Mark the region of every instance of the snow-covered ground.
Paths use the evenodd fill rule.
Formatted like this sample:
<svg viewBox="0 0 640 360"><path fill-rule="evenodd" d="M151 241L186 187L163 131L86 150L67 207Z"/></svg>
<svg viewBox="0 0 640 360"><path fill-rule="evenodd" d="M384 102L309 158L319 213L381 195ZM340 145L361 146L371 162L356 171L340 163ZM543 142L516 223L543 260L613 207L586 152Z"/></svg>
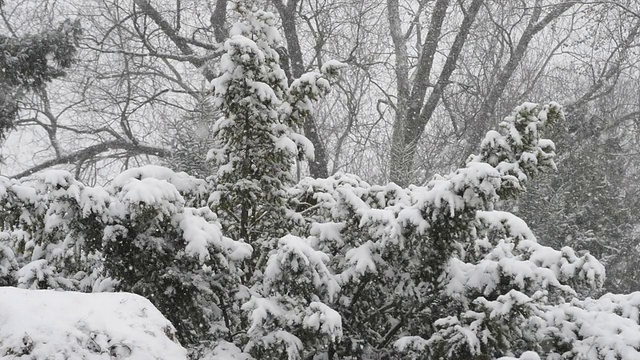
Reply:
<svg viewBox="0 0 640 360"><path fill-rule="evenodd" d="M43 290L27 290L0 286L0 358L5 359L20 359L25 354L30 359L168 359L175 360L186 359L188 353L175 339L173 326L148 300L138 295L127 293L96 293L92 294Z"/></svg>

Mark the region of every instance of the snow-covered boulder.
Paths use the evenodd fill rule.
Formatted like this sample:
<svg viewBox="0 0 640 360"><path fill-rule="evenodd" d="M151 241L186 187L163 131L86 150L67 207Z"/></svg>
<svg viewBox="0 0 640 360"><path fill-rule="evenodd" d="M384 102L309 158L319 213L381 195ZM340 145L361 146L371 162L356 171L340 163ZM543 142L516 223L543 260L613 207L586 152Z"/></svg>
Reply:
<svg viewBox="0 0 640 360"><path fill-rule="evenodd" d="M0 287L0 358L5 359L156 359L178 360L187 358L187 352L175 339L173 326L146 298L130 293L93 293L65 292L46 290L27 290L9 287Z"/></svg>

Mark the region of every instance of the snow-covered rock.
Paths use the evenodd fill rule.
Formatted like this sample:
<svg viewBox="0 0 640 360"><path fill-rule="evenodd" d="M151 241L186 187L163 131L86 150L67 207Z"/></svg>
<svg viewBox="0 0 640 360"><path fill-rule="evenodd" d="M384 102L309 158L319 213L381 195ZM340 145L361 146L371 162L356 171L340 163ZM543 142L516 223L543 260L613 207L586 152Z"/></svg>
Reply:
<svg viewBox="0 0 640 360"><path fill-rule="evenodd" d="M145 298L131 293L92 293L66 292L47 290L28 290L9 287L0 287L0 358L5 359L133 359L139 360L152 359L180 360L187 358L187 352L175 339L175 330L171 323Z"/></svg>

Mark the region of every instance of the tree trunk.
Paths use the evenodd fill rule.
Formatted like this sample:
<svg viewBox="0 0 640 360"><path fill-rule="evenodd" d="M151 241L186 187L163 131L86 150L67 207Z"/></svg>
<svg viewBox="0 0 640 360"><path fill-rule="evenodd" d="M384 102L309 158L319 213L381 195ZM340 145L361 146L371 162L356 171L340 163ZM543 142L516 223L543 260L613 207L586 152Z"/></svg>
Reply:
<svg viewBox="0 0 640 360"><path fill-rule="evenodd" d="M397 89L397 99L395 107L395 121L393 126L389 176L390 181L400 184L405 183L402 180L407 172L407 164L403 163L404 155L404 141L406 113L410 90L408 74L408 59L406 41L404 34L402 32L398 0L387 0L387 13L394 47L395 61L396 63L395 70Z"/></svg>
<svg viewBox="0 0 640 360"><path fill-rule="evenodd" d="M397 67L396 74L398 81L398 100L396 110L396 118L393 129L390 168L390 180L401 186L406 186L415 181L415 171L414 160L419 140L436 107L451 76L457 65L457 61L465 43L471 27L484 0L474 0L466 12L458 34L457 34L442 71L436 84L426 104L423 105L429 85L429 80L446 12L449 6L449 0L437 0L433 9L429 28L410 93L408 92L406 44L406 36L401 35L398 2L394 0L389 0L387 4L392 35L394 43ZM406 85L401 84L406 81Z"/></svg>
<svg viewBox="0 0 640 360"><path fill-rule="evenodd" d="M217 0L215 8L210 18L211 24L214 30L214 34L215 38L218 43L223 43L223 42L227 36L224 26L226 19L226 11L228 0Z"/></svg>
<svg viewBox="0 0 640 360"><path fill-rule="evenodd" d="M306 72L298 36L296 21L296 0L289 0L286 5L280 0L275 0L274 3L279 13L281 18L288 51L291 64L291 68L294 78L298 78ZM319 134L315 120L313 116L309 116L305 121L303 128L305 136L310 140L314 147L315 158L309 161L310 176L316 178L324 178L328 177L326 151L324 145L321 140Z"/></svg>

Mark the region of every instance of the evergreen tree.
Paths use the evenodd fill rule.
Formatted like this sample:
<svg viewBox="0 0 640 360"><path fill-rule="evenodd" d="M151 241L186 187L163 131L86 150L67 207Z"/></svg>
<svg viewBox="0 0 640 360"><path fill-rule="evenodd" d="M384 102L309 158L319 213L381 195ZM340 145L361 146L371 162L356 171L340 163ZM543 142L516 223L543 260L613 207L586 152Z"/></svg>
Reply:
<svg viewBox="0 0 640 360"><path fill-rule="evenodd" d="M292 171L296 159L313 158L313 146L298 130L312 110L312 102L328 92L331 79L341 65L336 62L328 62L320 71L304 74L289 85L285 72L280 67L280 59L277 50L282 40L275 28L276 18L272 13L251 9L247 2L234 2L234 7L245 20L234 25L224 46L225 53L220 62L220 76L213 80L214 96L213 103L223 115L214 125L214 132L220 145L210 151L209 156L216 161L219 169L215 177L216 188L211 197L211 207L220 217L224 231L231 237L251 244L254 250L252 261L245 263L245 284L249 288L243 309L247 311L251 326L247 334L247 351L262 359L288 357L292 359L301 357L303 338L308 342L318 331L329 339L321 337L317 341L318 346L328 346L340 332L339 322L328 325L317 319L333 312L315 295L322 287L326 293L335 293L335 281L325 265L326 255L317 252L301 239L289 235L299 218L292 217L293 211L289 208L287 192L294 183Z"/></svg>
<svg viewBox="0 0 640 360"><path fill-rule="evenodd" d="M110 205L109 218L102 235L102 251L104 258L105 273L117 280L116 290L131 292L147 297L172 321L182 344L194 345L213 337L223 337L229 332L225 304L229 303L228 290L237 288L239 279L233 262L241 262L251 254L251 246L231 240L222 234L217 217L209 208L200 206L209 190L205 181L158 167L146 167L126 171L118 176L111 185L112 204Z"/></svg>
<svg viewBox="0 0 640 360"><path fill-rule="evenodd" d="M543 244L558 248L568 245L578 251L588 251L602 261L607 270L607 280L602 291L607 292L625 293L637 290L640 276L637 260L639 252L636 225L639 218L634 210L637 206L637 197L633 192L634 187L629 181L635 171L635 166L628 164L627 158L619 155L626 153L622 145L628 135L615 130L595 131L594 127L604 127L607 120L585 111L574 111L567 122L572 126L560 126L553 134L562 144L558 149L558 172L542 176L517 203L519 212L538 236Z"/></svg>
<svg viewBox="0 0 640 360"><path fill-rule="evenodd" d="M6 137L6 132L12 128L14 120L18 113L18 102L26 92L36 90L52 80L64 75L64 70L70 67L73 63L79 36L81 31L79 22L72 22L67 20L56 29L33 35L27 35L19 37L0 35L0 138Z"/></svg>
<svg viewBox="0 0 640 360"><path fill-rule="evenodd" d="M101 232L100 214L108 200L108 193L102 189L86 187L75 179L67 172L51 170L44 174L18 180L1 178L0 214L3 219L0 246L4 251L0 253L0 262L8 264L0 268L0 274L4 275L4 285L36 289L59 289L89 291L102 280L99 247Z"/></svg>
<svg viewBox="0 0 640 360"><path fill-rule="evenodd" d="M165 125L168 135L163 137L163 146L172 149L171 154L167 157L160 160L162 165L172 169L177 172L185 172L197 178L205 179L210 176L215 170L211 161L207 161L207 154L210 149L215 146L215 138L213 135L212 130L214 123L212 119L220 117L219 112L213 110L208 97L203 97L196 105L192 112L183 118L176 119Z"/></svg>
<svg viewBox="0 0 640 360"><path fill-rule="evenodd" d="M311 110L311 103L329 90L329 83L325 77L335 74L336 64L332 62L325 65L321 73L309 73L296 80L289 86L285 73L280 67L279 56L276 49L281 40L275 27L276 19L272 13L260 11L251 11L244 2L235 2L235 8L247 21L234 25L224 46L226 53L221 57L220 68L221 75L213 80L214 96L213 104L220 110L223 116L215 123L214 132L220 145L210 151L209 157L215 160L219 168L216 177L216 190L212 196L212 207L224 220L225 230L234 238L243 240L255 247L259 265L264 265L266 251L274 247L276 239L288 233L286 197L286 189L293 184L292 169L296 158L313 157L313 145L297 131Z"/></svg>
<svg viewBox="0 0 640 360"><path fill-rule="evenodd" d="M337 353L338 357L355 356L367 357L382 353L394 356L394 348L407 356L414 350L416 358L490 358L500 352L521 353L517 340L520 323L498 319L499 327L473 328L487 334L474 343L456 332L467 334L466 323L453 321L467 312L482 312L495 306L495 301L513 304L515 291L528 299L538 291L568 293L572 291L568 284L598 286L604 273L599 263L591 256L579 258L571 252L560 252L538 245L532 233L521 220L510 214L494 210L497 200L518 197L524 190L524 185L540 172L553 169L553 143L540 137L545 126L561 119L562 113L557 103L539 107L534 104L524 104L503 122L501 132L490 131L482 144L481 154L471 158L466 167L444 177L438 176L425 187L400 188L394 185L372 186L352 176L339 176L325 180L305 179L293 193L302 210L311 221L308 231L309 241L328 254L332 254L330 263L341 289L334 307L348 326ZM548 256L548 261L533 260ZM583 268L592 269L589 277ZM526 267L531 272L519 272ZM539 304L546 305L546 297Z"/></svg>

